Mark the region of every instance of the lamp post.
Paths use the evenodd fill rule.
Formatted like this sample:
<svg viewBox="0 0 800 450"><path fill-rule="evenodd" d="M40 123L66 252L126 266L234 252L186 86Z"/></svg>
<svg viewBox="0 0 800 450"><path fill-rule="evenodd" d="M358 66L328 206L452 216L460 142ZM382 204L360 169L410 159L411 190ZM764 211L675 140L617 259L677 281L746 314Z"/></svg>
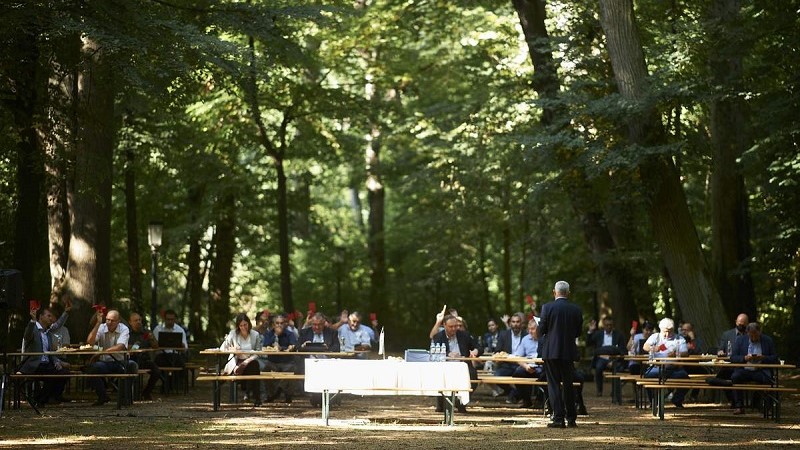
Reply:
<svg viewBox="0 0 800 450"><path fill-rule="evenodd" d="M150 329L153 330L157 324L157 262L158 250L162 243L163 223L161 222L154 221L149 223L148 228L148 241L151 251L151 300Z"/></svg>

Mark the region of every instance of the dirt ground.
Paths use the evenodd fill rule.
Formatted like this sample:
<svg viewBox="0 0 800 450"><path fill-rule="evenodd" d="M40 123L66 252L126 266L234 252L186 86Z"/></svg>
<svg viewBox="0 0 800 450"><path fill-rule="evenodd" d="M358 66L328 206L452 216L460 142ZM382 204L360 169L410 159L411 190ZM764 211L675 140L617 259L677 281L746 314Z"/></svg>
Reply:
<svg viewBox="0 0 800 450"><path fill-rule="evenodd" d="M93 399L89 392L69 392L74 402L45 407L38 417L27 404L18 410L4 410L0 423L0 448L23 448L43 445L110 449L145 448L226 448L243 446L286 447L369 449L506 449L529 443L542 443L551 448L601 448L750 447L788 448L800 446L800 395L784 396L781 424L762 418L758 411L751 409L745 416L733 416L730 408L702 395L697 403L687 403L685 409L668 408L665 421L654 418L648 410L636 409L632 402L632 387L624 386L624 405L612 405L609 396L597 397L587 384L586 402L589 415L578 417L578 429L550 429L545 426L548 420L541 412L506 404L502 398L493 398L484 386L473 393L467 414L456 413L456 426L443 426L441 414L434 411L433 399L421 397L346 397L332 410L330 426L323 426L319 408L312 408L306 396L296 396L292 404L271 403L255 409L252 405L225 403L228 390L224 389L222 411L212 411L210 385L204 384L191 388L189 394L156 395L154 401L143 401L119 410L110 404L99 407L90 406ZM800 386L800 376L786 381L787 385Z"/></svg>

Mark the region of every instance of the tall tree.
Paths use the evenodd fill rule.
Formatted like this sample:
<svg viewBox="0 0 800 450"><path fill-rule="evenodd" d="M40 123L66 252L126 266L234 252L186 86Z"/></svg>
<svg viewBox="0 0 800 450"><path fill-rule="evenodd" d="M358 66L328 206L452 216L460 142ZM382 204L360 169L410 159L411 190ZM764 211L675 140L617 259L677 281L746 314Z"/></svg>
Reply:
<svg viewBox="0 0 800 450"><path fill-rule="evenodd" d="M604 305L596 312L600 317L610 313L624 320L638 318L635 299L646 292L646 279L619 256L620 251L608 226L609 222L603 210L603 204L597 202L598 192L597 181L593 182L580 163L575 163L579 158L575 150L562 148L554 152L558 164L563 170L561 186L567 192L576 214L580 219L583 236L597 270L597 282L601 289L599 293ZM561 84L557 70L557 64L553 57L552 44L545 22L547 13L545 0L512 0L519 19L534 69L531 85L538 96L542 109L539 123L554 135L566 131L579 138L573 130L569 130L569 111L559 95ZM631 210L620 208L617 212L631 214Z"/></svg>
<svg viewBox="0 0 800 450"><path fill-rule="evenodd" d="M747 50L743 32L740 0L712 0L709 14L708 31L711 38L709 48L709 63L715 95L711 102L710 115L710 129L713 160L711 179L712 256L711 260L712 272L730 319L743 312L757 318L754 288L750 272L752 255L749 228L748 198L742 171L739 161L749 142L745 100L740 93L743 88L743 56Z"/></svg>
<svg viewBox="0 0 800 450"><path fill-rule="evenodd" d="M75 165L68 184L68 201L71 207L70 240L67 270L67 289L76 306L73 313L76 335L88 335L88 325L91 312L86 306L96 304L112 305L110 260L111 182L115 131L114 110L115 83L111 65L101 44L90 36L83 36L81 51L82 62L78 82L78 127L76 140Z"/></svg>
<svg viewBox="0 0 800 450"><path fill-rule="evenodd" d="M654 236L671 280L683 317L696 325L699 334L703 336L718 336L728 327L722 303L703 255L698 237L678 175L678 171L669 155L650 151L641 155L637 165L641 182L648 200L647 207ZM626 125L628 145L643 149L652 148L665 143L664 131L657 112L649 97L648 74L643 50L636 24L632 0L600 0L600 19L605 35L615 81L621 97L632 105Z"/></svg>

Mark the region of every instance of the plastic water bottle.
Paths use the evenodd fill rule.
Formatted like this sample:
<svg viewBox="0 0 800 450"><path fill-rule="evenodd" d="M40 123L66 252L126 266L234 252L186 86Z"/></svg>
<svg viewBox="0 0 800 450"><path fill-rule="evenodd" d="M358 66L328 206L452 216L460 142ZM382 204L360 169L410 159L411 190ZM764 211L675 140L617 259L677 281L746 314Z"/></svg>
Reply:
<svg viewBox="0 0 800 450"><path fill-rule="evenodd" d="M440 342L439 346L437 354L438 354L438 358L437 361L441 362L445 361L446 356L445 353L445 345L441 343Z"/></svg>
<svg viewBox="0 0 800 450"><path fill-rule="evenodd" d="M438 344L437 344L432 341L431 342L429 352L429 361L435 361L436 356L436 352Z"/></svg>
<svg viewBox="0 0 800 450"><path fill-rule="evenodd" d="M730 340L728 340L727 343L727 351L726 355L729 356L731 355L732 351L732 344Z"/></svg>
<svg viewBox="0 0 800 450"><path fill-rule="evenodd" d="M649 352L649 359L650 361L654 361L655 359L655 346L653 345L651 345Z"/></svg>

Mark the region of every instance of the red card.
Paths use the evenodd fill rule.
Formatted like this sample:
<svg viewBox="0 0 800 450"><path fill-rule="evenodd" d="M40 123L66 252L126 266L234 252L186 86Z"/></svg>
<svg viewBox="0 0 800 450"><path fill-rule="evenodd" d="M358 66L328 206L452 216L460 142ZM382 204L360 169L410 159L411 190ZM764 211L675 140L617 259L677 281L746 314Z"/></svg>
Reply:
<svg viewBox="0 0 800 450"><path fill-rule="evenodd" d="M526 295L526 301L529 305L533 305L534 301L532 296L530 295Z"/></svg>
<svg viewBox="0 0 800 450"><path fill-rule="evenodd" d="M376 313L372 312L374 313L370 313L370 322L375 321L377 320L377 316Z"/></svg>
<svg viewBox="0 0 800 450"><path fill-rule="evenodd" d="M308 310L315 314L316 311L316 303L314 302L309 302L308 305Z"/></svg>
<svg viewBox="0 0 800 450"><path fill-rule="evenodd" d="M34 299L29 301L30 309L31 310L36 310L40 309L40 305L39 301Z"/></svg>
<svg viewBox="0 0 800 450"><path fill-rule="evenodd" d="M667 349L666 345L662 343L659 347L659 351L665 351Z"/></svg>
<svg viewBox="0 0 800 450"><path fill-rule="evenodd" d="M634 331L637 331L638 329L638 321L634 320L633 319L631 326Z"/></svg>

